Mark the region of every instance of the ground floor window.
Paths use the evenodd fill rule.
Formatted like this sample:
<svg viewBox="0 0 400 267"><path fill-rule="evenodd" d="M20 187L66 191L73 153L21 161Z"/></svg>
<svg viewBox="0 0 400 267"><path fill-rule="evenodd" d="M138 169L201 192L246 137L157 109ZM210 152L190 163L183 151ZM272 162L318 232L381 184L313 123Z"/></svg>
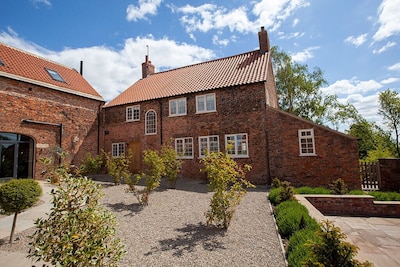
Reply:
<svg viewBox="0 0 400 267"><path fill-rule="evenodd" d="M125 156L125 143L113 143L112 146L112 157Z"/></svg>
<svg viewBox="0 0 400 267"><path fill-rule="evenodd" d="M175 141L175 149L177 153L179 158L193 158L193 138L191 137L186 137L184 138L176 138Z"/></svg>
<svg viewBox="0 0 400 267"><path fill-rule="evenodd" d="M303 129L298 131L299 140L300 156L314 156L316 155L315 150L314 133L314 130L312 129Z"/></svg>
<svg viewBox="0 0 400 267"><path fill-rule="evenodd" d="M31 137L19 134L14 133L10 133L0 132L0 178L33 178L34 150L34 141Z"/></svg>
<svg viewBox="0 0 400 267"><path fill-rule="evenodd" d="M206 153L209 152L219 152L219 137L216 135L212 135L214 136L200 136L199 139L199 156L202 157L206 156Z"/></svg>
<svg viewBox="0 0 400 267"><path fill-rule="evenodd" d="M248 149L248 138L246 133L243 133L239 134L235 134L225 135L225 144L227 148L227 153L231 156L236 158L243 157L247 157L249 156Z"/></svg>

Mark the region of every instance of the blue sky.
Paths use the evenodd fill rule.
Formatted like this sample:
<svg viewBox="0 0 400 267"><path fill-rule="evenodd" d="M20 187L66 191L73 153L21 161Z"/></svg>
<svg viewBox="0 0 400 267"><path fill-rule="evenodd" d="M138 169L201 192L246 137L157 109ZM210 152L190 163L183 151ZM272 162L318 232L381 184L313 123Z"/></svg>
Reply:
<svg viewBox="0 0 400 267"><path fill-rule="evenodd" d="M268 32L271 45L277 45L299 63L308 65L311 72L314 67L321 68L329 84L322 92L337 94L340 101L352 103L366 119L380 123L382 118L378 115L378 93L388 88L400 92L400 0L257 0L251 1L231 0L227 1L141 0L137 1L73 0L0 0L0 42L31 52L73 68L79 69L80 60L84 61L84 76L103 97L108 101L141 78L141 64L149 48L150 59L159 71L246 52L258 49L258 32L263 25Z"/></svg>

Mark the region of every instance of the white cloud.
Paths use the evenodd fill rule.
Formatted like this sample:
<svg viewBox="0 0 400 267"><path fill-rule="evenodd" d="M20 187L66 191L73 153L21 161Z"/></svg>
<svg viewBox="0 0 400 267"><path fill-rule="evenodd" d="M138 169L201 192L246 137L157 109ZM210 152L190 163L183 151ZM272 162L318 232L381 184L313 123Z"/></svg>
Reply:
<svg viewBox="0 0 400 267"><path fill-rule="evenodd" d="M139 0L139 5L138 7L133 5L128 5L126 12L127 12L127 16L126 17L128 21L136 21L142 19L147 19L146 15L150 14L151 15L155 15L157 14L157 10L160 5L162 1L163 0Z"/></svg>
<svg viewBox="0 0 400 267"><path fill-rule="evenodd" d="M293 25L292 26L294 27L301 21L297 18L296 17L293 21Z"/></svg>
<svg viewBox="0 0 400 267"><path fill-rule="evenodd" d="M355 36L350 36L345 39L344 42L352 44L356 46L357 47L363 44L366 40L367 34L361 34L363 35Z"/></svg>
<svg viewBox="0 0 400 267"><path fill-rule="evenodd" d="M400 63L397 63L393 65L388 67L388 70L393 71L400 71Z"/></svg>
<svg viewBox="0 0 400 267"><path fill-rule="evenodd" d="M44 5L50 6L52 5L50 1L51 0L30 0L36 8L38 5L39 4L46 4Z"/></svg>
<svg viewBox="0 0 400 267"><path fill-rule="evenodd" d="M373 92L374 92L382 88L382 84L374 80L362 81L358 80L357 78L353 77L352 79L348 80L339 80L334 83L328 87L322 88L323 93L331 95L342 95L363 94Z"/></svg>
<svg viewBox="0 0 400 267"><path fill-rule="evenodd" d="M373 52L375 54L382 54L380 53L384 52L390 48L398 44L395 42L389 42L381 48L377 50L378 49L374 49Z"/></svg>
<svg viewBox="0 0 400 267"><path fill-rule="evenodd" d="M80 61L84 62L83 74L86 80L108 101L115 97L132 84L141 78L141 64L144 60L147 52L146 47L148 44L150 52L150 59L155 66L157 71L184 66L201 62L215 58L215 54L211 50L183 43L179 43L168 38L156 39L151 35L140 37L127 39L120 50L116 50L112 48L104 46L97 46L73 49L67 48L62 51L53 51L47 50L33 43L27 42L19 37L14 31L13 34L0 32L0 41L7 44L18 48L30 52L72 68L79 69Z"/></svg>
<svg viewBox="0 0 400 267"><path fill-rule="evenodd" d="M272 1L268 0L262 0L259 2L254 4L251 13L257 17L254 21L250 20L247 8L244 5L230 10L222 6L218 6L214 4L204 4L196 7L188 4L181 7L170 7L172 10L183 14L180 20L188 33L196 31L207 32L211 30L222 30L227 28L232 32L236 31L242 33L256 32L260 26L265 26L269 31L273 31L279 28L281 23L294 13L295 10L310 5L306 0L276 0ZM297 24L298 20L296 18L294 23Z"/></svg>
<svg viewBox="0 0 400 267"><path fill-rule="evenodd" d="M378 9L378 13L379 17L378 20L380 26L376 33L374 34L373 39L376 41L380 41L385 39L393 35L400 33L400 0L383 0L381 4Z"/></svg>
<svg viewBox="0 0 400 267"><path fill-rule="evenodd" d="M400 78L394 78L392 77L381 81L381 84L386 84L384 85L394 83L400 81Z"/></svg>
<svg viewBox="0 0 400 267"><path fill-rule="evenodd" d="M303 32L296 32L285 34L287 33L282 32L278 32L278 39L288 39L299 38L305 35L305 33Z"/></svg>
<svg viewBox="0 0 400 267"><path fill-rule="evenodd" d="M319 49L319 47L317 46L313 47L310 47L306 49L303 51L295 53L290 55L294 62L295 61L301 63L306 61L309 59L314 57L313 50Z"/></svg>
<svg viewBox="0 0 400 267"><path fill-rule="evenodd" d="M212 43L218 45L227 46L229 44L229 40L227 39L219 39L218 35L214 35L212 41L214 42Z"/></svg>

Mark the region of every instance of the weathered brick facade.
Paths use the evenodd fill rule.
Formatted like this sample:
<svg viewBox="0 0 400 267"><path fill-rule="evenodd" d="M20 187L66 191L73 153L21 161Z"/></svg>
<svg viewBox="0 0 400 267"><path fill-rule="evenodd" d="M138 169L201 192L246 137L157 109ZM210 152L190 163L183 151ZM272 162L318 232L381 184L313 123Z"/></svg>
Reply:
<svg viewBox="0 0 400 267"><path fill-rule="evenodd" d="M54 158L53 148L61 146L62 150L68 154L66 161L70 162L73 161L78 162L89 152L96 155L98 151L98 116L100 107L105 103L100 101L24 82L4 77L0 77L0 132L5 132L16 133L28 136L34 139L34 179L42 179L41 174L45 167L40 163L40 157Z"/></svg>
<svg viewBox="0 0 400 267"><path fill-rule="evenodd" d="M272 179L276 178L289 181L296 186L308 185L309 186L326 186L334 180L339 178L343 179L348 187L352 189L361 189L358 153L358 146L356 138L341 133L281 111L267 107L267 122L266 129L268 133L268 142L269 174ZM314 129L315 141L315 156L300 156L298 130L301 129Z"/></svg>

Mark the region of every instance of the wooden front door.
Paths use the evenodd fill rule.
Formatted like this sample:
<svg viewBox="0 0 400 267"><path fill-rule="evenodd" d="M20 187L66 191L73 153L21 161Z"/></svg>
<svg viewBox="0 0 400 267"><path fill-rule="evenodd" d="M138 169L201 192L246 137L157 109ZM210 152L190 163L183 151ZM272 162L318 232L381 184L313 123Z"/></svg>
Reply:
<svg viewBox="0 0 400 267"><path fill-rule="evenodd" d="M130 142L128 146L128 151L129 149L132 156L130 166L129 165L130 172L134 173L138 173L141 169L141 163L142 159L141 154L141 146L140 142Z"/></svg>

